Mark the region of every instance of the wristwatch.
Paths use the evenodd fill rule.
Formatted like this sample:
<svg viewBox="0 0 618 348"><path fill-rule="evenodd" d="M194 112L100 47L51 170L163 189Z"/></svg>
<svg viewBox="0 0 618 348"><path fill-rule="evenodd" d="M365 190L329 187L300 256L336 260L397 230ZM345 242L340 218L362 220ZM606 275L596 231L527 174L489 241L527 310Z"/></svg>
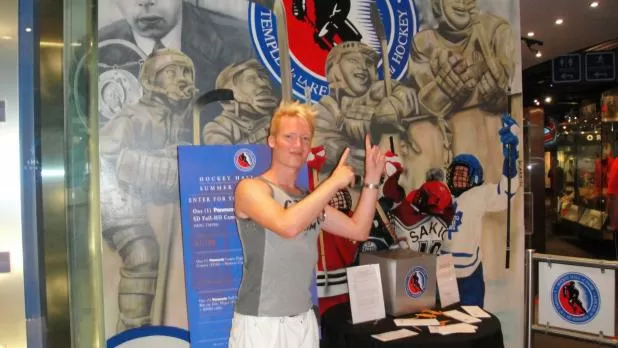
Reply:
<svg viewBox="0 0 618 348"><path fill-rule="evenodd" d="M364 183L363 186L364 188L373 189L379 189L379 184L373 183Z"/></svg>

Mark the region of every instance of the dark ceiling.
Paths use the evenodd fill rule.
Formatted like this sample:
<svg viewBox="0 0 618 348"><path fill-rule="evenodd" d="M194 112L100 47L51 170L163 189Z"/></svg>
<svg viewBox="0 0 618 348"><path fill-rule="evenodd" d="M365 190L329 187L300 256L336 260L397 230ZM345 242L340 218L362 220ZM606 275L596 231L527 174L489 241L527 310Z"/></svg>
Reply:
<svg viewBox="0 0 618 348"><path fill-rule="evenodd" d="M552 80L552 68L551 59L571 52L587 52L614 51L618 57L618 24L616 24L618 11L618 0L599 0L596 8L590 8L591 0L521 0L521 35L525 37L530 30L535 33L533 39L542 41L544 45L533 45L531 51L522 40L523 92L524 106L534 106L534 98L544 104L545 113L559 119L571 110L588 103L599 103L601 94L611 88L618 86L618 82L589 83L585 82L555 84ZM552 104L545 104L542 100L547 96L552 96ZM555 24L556 18L562 18L565 22L559 26ZM542 52L542 58L534 57L536 48Z"/></svg>

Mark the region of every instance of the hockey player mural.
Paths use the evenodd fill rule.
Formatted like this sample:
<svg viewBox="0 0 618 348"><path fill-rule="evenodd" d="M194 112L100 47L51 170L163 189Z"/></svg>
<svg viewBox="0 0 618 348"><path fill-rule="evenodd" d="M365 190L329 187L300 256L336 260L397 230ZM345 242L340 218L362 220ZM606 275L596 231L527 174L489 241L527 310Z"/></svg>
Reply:
<svg viewBox="0 0 618 348"><path fill-rule="evenodd" d="M401 187L390 198L400 204L381 204L391 219L390 227L377 213L371 240L355 247L359 250L370 251L396 246L431 252L453 252L460 281L472 303L488 305L488 298L501 298L503 290L522 287L520 275L510 273L492 284L478 275L489 256L503 261L503 244L486 243L485 235L504 235L505 214L485 214L506 209L505 178L512 177L512 193L517 190L517 177L512 171L502 176L500 143L517 144L502 128L500 115L506 108L506 92L517 75L514 48L518 39L517 0L305 0L285 0L288 21L309 31L301 40L291 34L290 46L301 42L318 56L329 56L309 73L295 69L294 87L324 79L328 85L313 85L312 101L319 112L313 146L324 146L327 160L319 175L327 176L346 147L350 147L349 163L355 168L358 184L363 184L364 136L369 133L376 144L384 134L395 134L395 147L404 165L388 183ZM106 330L108 338L129 328L155 323L153 299L165 242L162 238L172 220L160 212L177 203L174 145L191 141L192 130L185 116L184 101L174 102L168 94L183 95L166 88L152 92L141 87L140 71L153 64L147 58L158 43L182 51L194 66L195 81L178 84L188 94L192 85L201 94L217 87L232 88L236 101L211 104L202 114L201 139L208 144L260 143L262 124L267 125L274 105L279 104L276 64L278 56L273 27L275 19L255 10L251 32L245 18L222 14L208 8L215 1L147 0L99 1L100 47L99 53L101 129L101 191L103 230L111 255L104 254ZM379 5L387 33L392 72L391 93L380 78L384 53L373 40L372 26L360 9L371 2ZM186 327L182 321L168 319L172 316L185 318L184 281L178 275L165 298L167 312L159 324ZM486 307L501 319L507 347L519 346L521 306ZM446 168L453 209L438 180L426 180L428 168ZM413 231L426 225L436 236L426 240L413 238ZM299 66L311 66L311 52L293 52ZM423 206L423 198L439 200L442 211ZM249 1L238 0L242 8L234 13L248 14ZM460 180L464 171L482 173L480 177ZM393 237L389 228L406 237L405 245ZM170 261L181 270L180 250ZM399 58L398 40L405 41L406 52ZM513 237L513 243L524 243L521 231ZM495 255L480 252L483 246L496 249ZM140 165L148 166L150 175L140 175ZM522 207L515 203L513 216L518 217ZM478 260L466 258L479 250ZM101 12L104 6L121 10ZM407 18L398 17L405 6ZM167 82L162 73L156 83ZM356 187L349 190L354 201ZM261 35L260 45L252 35ZM381 11L394 8L391 15ZM259 1L270 6L273 0ZM482 295L484 282L489 290ZM143 73L144 78L158 73Z"/></svg>
<svg viewBox="0 0 618 348"><path fill-rule="evenodd" d="M378 55L373 49L361 42L345 42L336 46L329 52L326 63L326 73L330 90L329 95L323 97L316 106L319 112L316 122L316 133L313 144L325 146L327 161L322 170L323 174L330 173L344 149L349 146L351 151L348 160L358 176L362 178L364 156L363 143L365 135L371 132L374 139L380 139L381 134L390 132L403 130L402 118L416 114L418 110L415 90L402 84L394 83L391 96L387 96L384 81L377 80L377 71ZM357 184L363 184L358 179Z"/></svg>
<svg viewBox="0 0 618 348"><path fill-rule="evenodd" d="M223 109L222 113L204 127L202 131L204 144L253 144L264 143L268 135L268 129L273 112L279 102L273 91L272 83L265 68L254 59L248 61L227 66L219 75L215 85L215 89L231 89L234 93L234 101L221 102Z"/></svg>
<svg viewBox="0 0 618 348"><path fill-rule="evenodd" d="M99 20L98 46L99 84L100 134L102 223L103 233L108 242L103 249L103 270L106 337L110 339L130 328L149 325L164 325L187 329L187 320L177 187L176 145L192 143L191 101L219 85L235 90L237 109L233 103L213 103L202 109L201 128L219 116L221 122L211 131L198 130L200 135L212 143L260 142L258 134L250 129L262 129L270 118L271 111L279 101L277 86L269 79L264 79L264 68L258 63L249 35L247 18L237 16L238 11L246 15L250 1L238 1L225 12L214 2L190 2L179 0L109 0L98 2ZM182 77L183 71L159 73L152 72L150 56L166 47L165 57L180 57L179 51L192 67L191 79ZM165 92L147 90L140 85L141 77L155 78L156 82L173 84ZM78 112L87 115L83 107L88 96L79 94L86 86L80 85L73 88ZM174 88L187 91L193 89L191 97L181 103L174 103ZM81 84L87 57L78 57L76 82ZM140 166L149 166L145 175Z"/></svg>
<svg viewBox="0 0 618 348"><path fill-rule="evenodd" d="M420 31L414 38L413 50L409 64L409 79L419 88L419 101L424 111L436 116L441 120L446 120L452 133L452 143L448 147L454 155L461 153L469 153L477 157L485 169L488 180L493 181L499 180L499 152L492 152L498 142L497 131L500 127L500 114L506 110L507 95L516 64L513 35L510 24L504 19L494 15L479 11L476 0L431 0L431 9L438 23L437 28Z"/></svg>
<svg viewBox="0 0 618 348"><path fill-rule="evenodd" d="M516 162L518 157L518 152L513 150L509 158L507 146L516 148L519 142L518 127L513 118L509 114L502 117L504 125L498 132L503 149L503 165L502 178L498 184L485 183L483 168L479 160L473 154L460 154L455 156L448 169L447 176L447 181L454 198L455 216L448 230L441 253L453 255L460 296L462 305L473 305L484 306L485 288L485 283L483 275L483 255L481 251L481 233L483 229L483 218L486 212L504 211L507 207L508 200L512 199L519 187ZM511 192L507 191L509 179L511 183Z"/></svg>
<svg viewBox="0 0 618 348"><path fill-rule="evenodd" d="M151 324L153 300L157 289L166 286L158 276L160 267L159 259L166 246L157 237L168 236L172 231L160 229L167 227L154 224L149 219L149 213L156 211L169 217L172 222L177 209L178 177L176 146L190 142L191 131L189 127L191 102L195 93L195 73L192 61L180 51L169 49L154 52L145 62L140 74L140 82L144 92L137 104L126 107L100 130L101 182L101 206L102 230L104 238L120 257L122 262L118 287L118 310L117 331Z"/></svg>

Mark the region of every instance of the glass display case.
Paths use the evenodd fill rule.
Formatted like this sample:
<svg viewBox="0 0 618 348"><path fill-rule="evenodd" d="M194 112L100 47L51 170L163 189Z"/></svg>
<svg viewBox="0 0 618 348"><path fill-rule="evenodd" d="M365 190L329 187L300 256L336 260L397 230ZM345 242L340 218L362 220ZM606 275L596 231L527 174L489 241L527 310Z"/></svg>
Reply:
<svg viewBox="0 0 618 348"><path fill-rule="evenodd" d="M549 193L551 198L555 200L557 212L560 220L575 224L579 233L584 233L606 239L610 235L607 231L608 201L608 189L610 173L615 158L618 154L617 137L615 130L618 131L618 117L614 118L606 116L611 108L608 104L609 100L615 101L616 94L608 94L601 102L601 112L597 112L597 103L588 103L577 109L572 110L556 128L557 133L554 145L546 149L548 153L546 161Z"/></svg>

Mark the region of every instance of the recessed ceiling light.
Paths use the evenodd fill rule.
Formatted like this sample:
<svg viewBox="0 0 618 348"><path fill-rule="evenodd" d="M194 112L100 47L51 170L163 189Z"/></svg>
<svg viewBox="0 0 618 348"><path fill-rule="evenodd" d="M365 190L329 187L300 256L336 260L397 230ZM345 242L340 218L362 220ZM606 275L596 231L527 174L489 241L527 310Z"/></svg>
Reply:
<svg viewBox="0 0 618 348"><path fill-rule="evenodd" d="M541 58L542 56L542 55L541 51L537 51L535 55L537 58Z"/></svg>
<svg viewBox="0 0 618 348"><path fill-rule="evenodd" d="M599 6L599 2L598 1L594 1L590 3L590 7L593 8L595 8Z"/></svg>
<svg viewBox="0 0 618 348"><path fill-rule="evenodd" d="M33 30L29 27L26 27L25 30L26 32L30 32Z"/></svg>
<svg viewBox="0 0 618 348"><path fill-rule="evenodd" d="M545 97L544 101L547 103L551 103L552 102L552 98L550 96L546 96L548 97Z"/></svg>
<svg viewBox="0 0 618 348"><path fill-rule="evenodd" d="M561 18L557 18L559 19L556 19L555 23L556 25L560 25L563 24L564 20Z"/></svg>
<svg viewBox="0 0 618 348"><path fill-rule="evenodd" d="M527 36L530 37L534 37L535 33L531 31L527 33Z"/></svg>

